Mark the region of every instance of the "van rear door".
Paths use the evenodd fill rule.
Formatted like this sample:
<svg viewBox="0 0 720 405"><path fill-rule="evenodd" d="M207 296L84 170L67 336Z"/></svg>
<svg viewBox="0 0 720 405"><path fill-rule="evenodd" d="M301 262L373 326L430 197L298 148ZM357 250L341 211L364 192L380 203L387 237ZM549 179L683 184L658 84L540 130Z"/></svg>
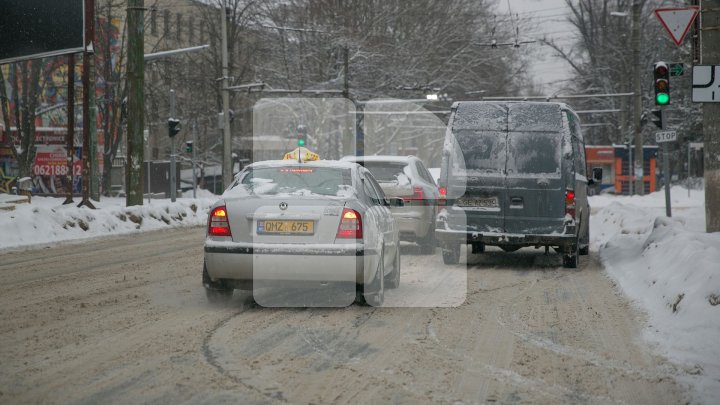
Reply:
<svg viewBox="0 0 720 405"><path fill-rule="evenodd" d="M549 234L562 232L565 212L565 184L562 167L562 143L563 123L560 106L556 104L530 103L508 104L508 128L506 177L505 181L507 197L502 207L505 219L505 231L510 234Z"/></svg>
<svg viewBox="0 0 720 405"><path fill-rule="evenodd" d="M466 221L466 231L485 233L505 233L504 214L504 202L507 198L507 187L505 183L505 173L507 144L507 108L505 104L483 103L459 103L452 124L452 130L460 155L454 156L450 171L448 190L448 196L456 196L453 206L457 209L448 211L450 215L465 216L465 218L456 218L450 223L462 223ZM452 192L458 190L457 195Z"/></svg>

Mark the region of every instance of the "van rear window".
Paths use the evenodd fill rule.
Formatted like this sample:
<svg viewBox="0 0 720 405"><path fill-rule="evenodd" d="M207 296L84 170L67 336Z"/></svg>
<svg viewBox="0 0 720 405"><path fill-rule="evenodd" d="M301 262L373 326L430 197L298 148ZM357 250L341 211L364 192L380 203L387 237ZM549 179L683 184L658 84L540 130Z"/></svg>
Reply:
<svg viewBox="0 0 720 405"><path fill-rule="evenodd" d="M509 175L518 174L560 174L561 154L560 143L561 139L558 133L554 132L513 132L509 133L507 170Z"/></svg>
<svg viewBox="0 0 720 405"><path fill-rule="evenodd" d="M490 173L503 173L505 169L506 153L506 136L504 132L479 131L475 130L458 130L454 134L465 161L465 168L468 170L475 170Z"/></svg>

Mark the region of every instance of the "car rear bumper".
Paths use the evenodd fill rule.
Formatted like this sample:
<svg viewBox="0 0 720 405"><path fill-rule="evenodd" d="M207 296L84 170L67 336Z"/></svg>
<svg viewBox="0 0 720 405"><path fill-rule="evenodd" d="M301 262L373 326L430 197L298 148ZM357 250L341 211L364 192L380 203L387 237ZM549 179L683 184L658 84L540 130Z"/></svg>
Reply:
<svg viewBox="0 0 720 405"><path fill-rule="evenodd" d="M217 244L205 243L205 263L208 274L213 281L219 280L232 281L235 286L245 286L250 290L254 281L264 281L275 282L279 285L297 286L308 283L344 283L369 284L374 279L377 269L366 269L365 263L377 262L370 259L376 252L364 248L362 244L339 247L305 248L283 245L263 245L259 247L251 244L231 244L227 243Z"/></svg>
<svg viewBox="0 0 720 405"><path fill-rule="evenodd" d="M566 234L531 234L527 235L517 234L489 233L462 231L440 229L436 229L435 233L436 237L440 242L468 244L475 243L483 243L489 245L541 246L547 245L552 246L570 246L577 243L577 238L574 233Z"/></svg>
<svg viewBox="0 0 720 405"><path fill-rule="evenodd" d="M415 207L404 207L397 209L391 209L392 214L398 226L402 239L407 240L412 240L423 237L429 232L433 230L433 225L434 215L432 210L425 206L419 206Z"/></svg>

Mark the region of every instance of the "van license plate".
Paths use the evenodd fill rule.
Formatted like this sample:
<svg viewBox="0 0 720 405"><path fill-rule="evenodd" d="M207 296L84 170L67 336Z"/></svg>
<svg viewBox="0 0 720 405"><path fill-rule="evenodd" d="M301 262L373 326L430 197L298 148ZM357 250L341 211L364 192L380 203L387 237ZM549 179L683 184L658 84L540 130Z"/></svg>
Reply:
<svg viewBox="0 0 720 405"><path fill-rule="evenodd" d="M314 234L314 222L312 221L273 220L259 220L257 223L257 234L285 234L310 235Z"/></svg>
<svg viewBox="0 0 720 405"><path fill-rule="evenodd" d="M456 204L457 206L466 207L493 208L499 208L498 197L491 197L489 198L461 198L457 200Z"/></svg>

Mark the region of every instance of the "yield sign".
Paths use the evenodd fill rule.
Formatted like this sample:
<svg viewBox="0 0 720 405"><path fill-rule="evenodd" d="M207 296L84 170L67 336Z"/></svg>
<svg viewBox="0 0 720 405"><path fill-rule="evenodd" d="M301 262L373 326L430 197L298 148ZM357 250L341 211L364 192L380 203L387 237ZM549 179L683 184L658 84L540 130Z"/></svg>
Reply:
<svg viewBox="0 0 720 405"><path fill-rule="evenodd" d="M655 13L658 18L677 46L681 45L699 11L699 6L687 6L689 7L656 9Z"/></svg>

